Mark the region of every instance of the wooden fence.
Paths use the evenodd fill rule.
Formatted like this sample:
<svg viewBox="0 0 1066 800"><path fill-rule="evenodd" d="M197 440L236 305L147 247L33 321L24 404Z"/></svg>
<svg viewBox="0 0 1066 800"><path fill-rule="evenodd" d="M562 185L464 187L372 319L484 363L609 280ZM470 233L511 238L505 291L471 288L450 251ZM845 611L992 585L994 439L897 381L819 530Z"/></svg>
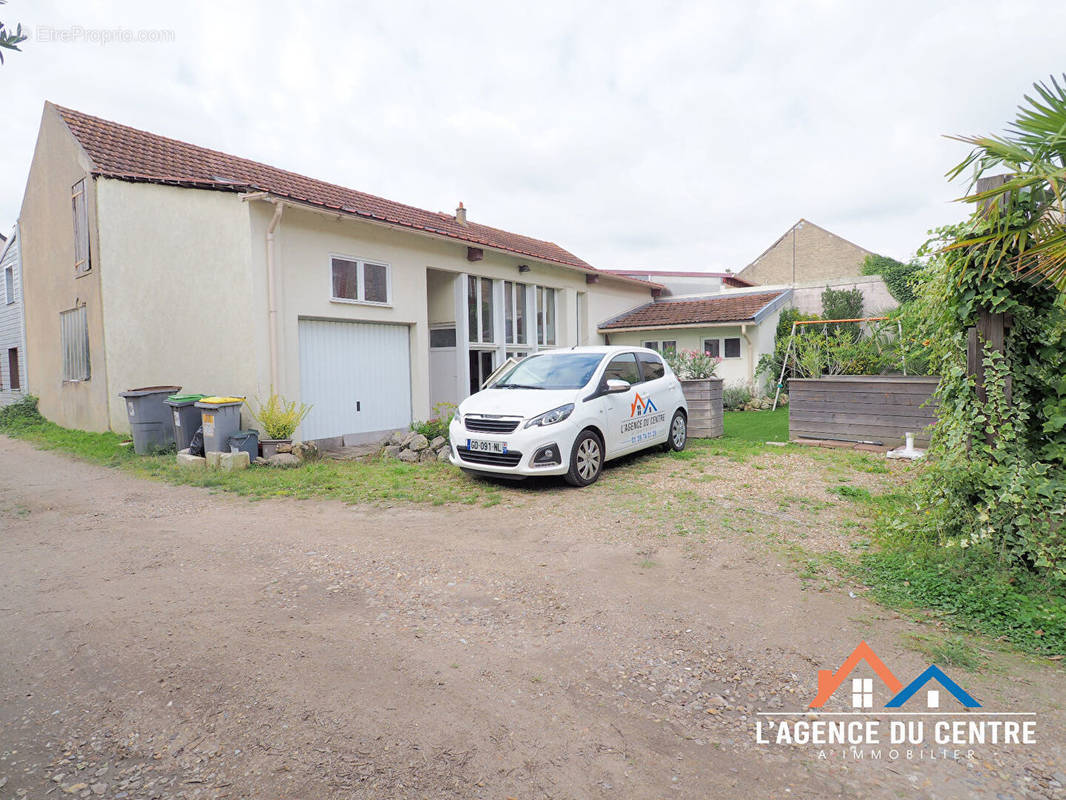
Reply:
<svg viewBox="0 0 1066 800"><path fill-rule="evenodd" d="M815 439L874 442L882 444L888 449L902 444L906 433L911 431L920 446L928 445L931 425L936 421L934 404L929 400L940 379L935 376L835 376L816 379L790 379L789 384L789 439Z"/></svg>
<svg viewBox="0 0 1066 800"><path fill-rule="evenodd" d="M711 438L723 436L723 378L712 378L711 379L681 380L683 392L688 406L688 436L695 438Z"/></svg>

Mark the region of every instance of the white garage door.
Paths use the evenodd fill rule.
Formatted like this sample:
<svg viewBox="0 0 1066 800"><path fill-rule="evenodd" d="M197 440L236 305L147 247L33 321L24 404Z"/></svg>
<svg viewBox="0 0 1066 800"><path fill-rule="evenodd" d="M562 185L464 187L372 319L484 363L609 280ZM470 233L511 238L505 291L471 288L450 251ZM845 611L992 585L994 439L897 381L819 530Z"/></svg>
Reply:
<svg viewBox="0 0 1066 800"><path fill-rule="evenodd" d="M313 407L301 426L301 439L317 439L408 427L411 421L409 331L406 326L369 323L299 320L299 331L301 399Z"/></svg>

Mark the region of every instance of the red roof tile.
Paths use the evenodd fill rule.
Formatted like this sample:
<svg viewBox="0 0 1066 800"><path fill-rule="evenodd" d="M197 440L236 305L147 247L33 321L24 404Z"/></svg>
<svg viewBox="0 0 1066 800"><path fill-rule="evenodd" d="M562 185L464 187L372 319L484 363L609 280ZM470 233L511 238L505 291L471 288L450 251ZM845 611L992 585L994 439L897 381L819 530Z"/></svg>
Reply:
<svg viewBox="0 0 1066 800"><path fill-rule="evenodd" d="M489 247L593 272L599 272L576 256L553 243L516 234L472 222L462 225L452 215L424 210L238 157L146 132L56 105L56 110L94 163L94 174L125 180L155 182L206 189L236 191L258 190L297 201L380 222L456 239L475 246Z"/></svg>
<svg viewBox="0 0 1066 800"><path fill-rule="evenodd" d="M668 300L646 304L598 326L603 330L636 328L667 327L682 325L695 325L704 323L739 322L753 321L759 311L782 295L782 291L738 295L727 295L691 300Z"/></svg>

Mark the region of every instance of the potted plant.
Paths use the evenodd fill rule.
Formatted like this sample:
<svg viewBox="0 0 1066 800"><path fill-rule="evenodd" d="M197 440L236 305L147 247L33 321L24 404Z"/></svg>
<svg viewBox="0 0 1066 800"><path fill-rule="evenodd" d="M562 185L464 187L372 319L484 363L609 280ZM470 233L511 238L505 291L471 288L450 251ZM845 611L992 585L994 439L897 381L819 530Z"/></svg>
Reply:
<svg viewBox="0 0 1066 800"><path fill-rule="evenodd" d="M665 353L664 358L681 383L688 407L688 435L696 439L723 436L723 379L716 377L716 371L721 359L706 352L691 350L676 350Z"/></svg>
<svg viewBox="0 0 1066 800"><path fill-rule="evenodd" d="M294 401L289 402L273 391L265 403L256 399L257 410L252 410L252 415L262 427L265 438L260 439L262 457L269 458L279 452L285 452L291 449L292 441L291 437L299 424L311 410L311 406Z"/></svg>

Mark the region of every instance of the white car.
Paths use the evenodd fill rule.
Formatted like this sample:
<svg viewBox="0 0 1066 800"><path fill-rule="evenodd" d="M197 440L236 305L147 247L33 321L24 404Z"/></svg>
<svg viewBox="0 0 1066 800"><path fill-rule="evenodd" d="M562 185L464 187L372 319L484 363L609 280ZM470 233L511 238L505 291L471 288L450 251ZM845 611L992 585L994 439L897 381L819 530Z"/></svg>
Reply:
<svg viewBox="0 0 1066 800"><path fill-rule="evenodd" d="M656 351L638 347L598 346L540 352L524 358L485 389L464 400L450 425L451 461L468 473L517 478L539 475L563 475L572 485L585 486L597 481L605 461L648 447L660 445L668 449L683 450L687 441L687 405L678 380Z"/></svg>

